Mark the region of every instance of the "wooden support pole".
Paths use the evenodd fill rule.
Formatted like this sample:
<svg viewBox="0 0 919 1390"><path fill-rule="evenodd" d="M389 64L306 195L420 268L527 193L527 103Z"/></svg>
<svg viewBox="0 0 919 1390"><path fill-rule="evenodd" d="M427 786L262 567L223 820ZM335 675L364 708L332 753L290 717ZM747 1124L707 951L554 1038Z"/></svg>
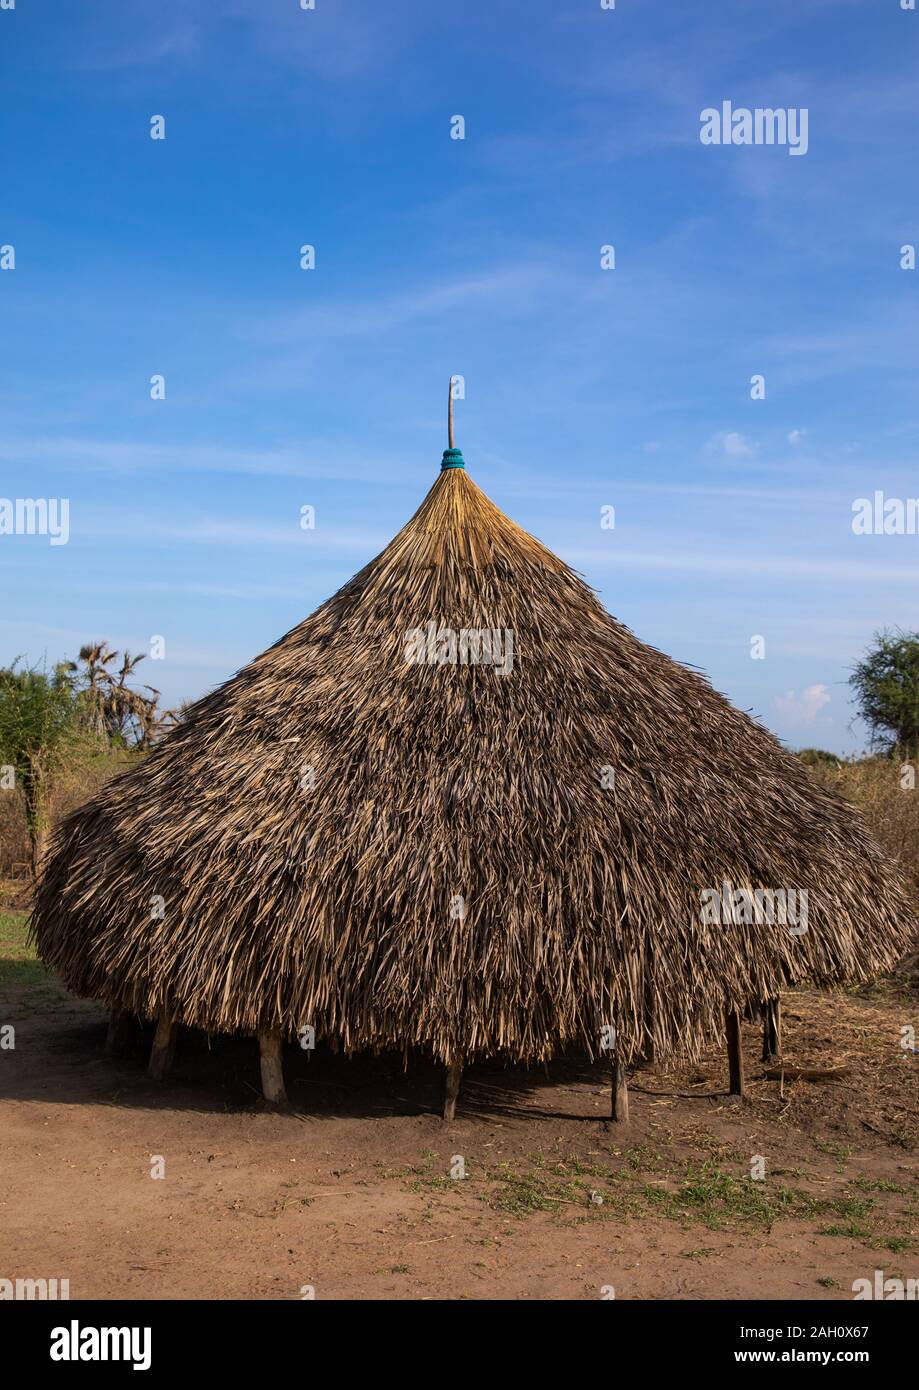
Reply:
<svg viewBox="0 0 919 1390"><path fill-rule="evenodd" d="M279 1030L269 1030L259 1034L261 1080L264 1099L269 1104L277 1106L287 1106L288 1102L283 1073L283 1041Z"/></svg>
<svg viewBox="0 0 919 1390"><path fill-rule="evenodd" d="M445 1122L454 1121L463 1068L463 1058L457 1058L448 1064L446 1071L444 1108L443 1113L443 1118Z"/></svg>
<svg viewBox="0 0 919 1390"><path fill-rule="evenodd" d="M763 1046L762 1061L766 1062L781 1056L782 1047L781 1028L781 1004L779 996L764 1002L763 1007Z"/></svg>
<svg viewBox="0 0 919 1390"><path fill-rule="evenodd" d="M105 1046L106 1055L113 1057L121 1056L130 1049L137 1036L137 1018L132 1012L119 1010L111 1010Z"/></svg>
<svg viewBox="0 0 919 1390"><path fill-rule="evenodd" d="M163 1012L159 1017L148 1068L149 1075L155 1080L163 1081L169 1073L173 1064L178 1039L179 1025L168 1012Z"/></svg>
<svg viewBox="0 0 919 1390"><path fill-rule="evenodd" d="M627 1070L617 1055L613 1060L612 1071L611 1102L611 1117L614 1122L622 1124L629 1124L629 1099L627 1083Z"/></svg>
<svg viewBox="0 0 919 1390"><path fill-rule="evenodd" d="M655 1036L654 1027L656 1019L656 962L653 939L649 939L645 981L644 998L645 1026L649 1036L644 1060L648 1064L653 1065L655 1061Z"/></svg>
<svg viewBox="0 0 919 1390"><path fill-rule="evenodd" d="M744 1074L742 1044L741 1022L739 1012L730 1009L726 1016L726 1026L729 1069L729 1090L731 1095L744 1096Z"/></svg>

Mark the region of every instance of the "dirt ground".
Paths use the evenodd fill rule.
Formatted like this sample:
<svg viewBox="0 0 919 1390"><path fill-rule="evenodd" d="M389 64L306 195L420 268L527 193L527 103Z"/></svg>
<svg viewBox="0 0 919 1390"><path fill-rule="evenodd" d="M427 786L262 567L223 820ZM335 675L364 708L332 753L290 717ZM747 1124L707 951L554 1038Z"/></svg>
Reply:
<svg viewBox="0 0 919 1390"><path fill-rule="evenodd" d="M916 997L889 985L866 996L795 993L786 997L784 1052L788 1065L849 1065L850 1074L833 1082L764 1080L757 1027L744 1030L750 1098L742 1103L724 1097L726 1070L720 1054L680 1073L646 1069L632 1075L630 1126L608 1125L609 1089L604 1069L565 1061L535 1072L477 1066L468 1071L455 1124L441 1123L441 1074L423 1059L337 1057L288 1047L286 1062L293 1114L268 1113L259 1099L256 1048L251 1040L184 1035L173 1077L159 1086L144 1074L146 1039L118 1062L104 1056L105 1015L95 1004L73 1000L32 961L13 958L0 976L0 1024L15 1025L15 1050L0 1050L0 1278L69 1278L71 1298L300 1298L377 1299L576 1299L619 1298L852 1299L852 1281L879 1269L902 1278L919 1277L919 1189L916 1184L919 1054L901 1049L901 1028L919 1026ZM758 1155L766 1177L750 1177ZM165 1176L150 1176L159 1155Z"/></svg>

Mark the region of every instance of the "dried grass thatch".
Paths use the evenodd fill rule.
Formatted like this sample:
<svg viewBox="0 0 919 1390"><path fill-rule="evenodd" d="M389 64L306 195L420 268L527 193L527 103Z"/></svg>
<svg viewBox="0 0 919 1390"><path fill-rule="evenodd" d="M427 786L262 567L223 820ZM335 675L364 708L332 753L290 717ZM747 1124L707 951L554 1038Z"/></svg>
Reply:
<svg viewBox="0 0 919 1390"><path fill-rule="evenodd" d="M386 549L315 613L190 711L139 767L113 782L59 828L38 895L33 927L40 954L76 992L149 1017L163 1012L210 1031L295 1032L306 1025L344 1049L421 1046L443 1059L495 1055L533 1061L572 1045L596 1055L605 1025L617 1025L620 1056L694 1054L723 1029L724 1013L806 977L824 985L863 980L892 965L910 940L911 914L893 868L848 805L819 787L767 731L715 693L705 679L638 641L565 564L501 513L459 467L443 470L417 513ZM796 937L783 925L704 925L699 896L726 881L737 887L808 890L808 930ZM513 669L505 675L488 664L409 664L405 634L430 622L448 629L512 629ZM615 769L614 788L601 786L601 768ZM457 896L465 900L466 917L450 915Z"/></svg>

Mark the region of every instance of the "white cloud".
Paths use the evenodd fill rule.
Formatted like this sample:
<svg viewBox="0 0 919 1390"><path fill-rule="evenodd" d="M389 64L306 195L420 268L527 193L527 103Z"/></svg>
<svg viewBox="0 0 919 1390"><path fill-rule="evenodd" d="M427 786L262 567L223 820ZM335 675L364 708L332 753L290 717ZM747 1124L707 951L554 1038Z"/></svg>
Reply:
<svg viewBox="0 0 919 1390"><path fill-rule="evenodd" d="M794 723L807 724L814 722L818 714L830 701L831 697L825 684L819 683L805 688L799 697L793 690L782 696L776 697L773 703L775 709Z"/></svg>
<svg viewBox="0 0 919 1390"><path fill-rule="evenodd" d="M730 457L751 457L754 451L752 444L744 435L735 431L721 431L715 435L710 445L716 451L721 452Z"/></svg>
<svg viewBox="0 0 919 1390"><path fill-rule="evenodd" d="M366 450L336 439L312 439L301 445L264 448L245 448L222 444L153 444L139 440L41 436L30 438L0 437L0 463L14 466L32 464L116 474L152 474L160 472L217 472L284 477L325 478L350 481L378 480L381 474L399 481L413 479L413 473L405 466L403 456L387 455L384 460L377 450L369 463Z"/></svg>
<svg viewBox="0 0 919 1390"><path fill-rule="evenodd" d="M187 523L157 520L147 521L139 520L131 526L133 533L148 538L161 538L194 544L296 546L309 550L317 549L359 553L369 558L381 552L390 539L383 533L356 530L334 525L319 524L313 529L302 529L299 524L299 514L292 510L289 519L282 525L237 518L203 517Z"/></svg>
<svg viewBox="0 0 919 1390"><path fill-rule="evenodd" d="M267 343L302 343L305 335L327 342L334 339L383 335L413 321L449 316L456 311L479 304L490 316L501 306L525 309L549 284L561 283L552 262L544 260L519 260L497 266L492 269L429 282L402 292L373 298L365 294L313 304L309 307L267 314L251 322L250 331L256 341Z"/></svg>
<svg viewBox="0 0 919 1390"><path fill-rule="evenodd" d="M752 575L772 576L785 582L794 579L839 581L862 585L869 582L914 588L919 584L919 569L914 564L872 563L824 558L803 557L779 553L757 554L750 551L724 553L709 549L682 551L676 549L644 550L621 548L604 550L568 545L556 538L553 547L567 563L583 571L622 568L678 571L711 575L734 575L748 578ZM548 526L541 529L544 535L549 531Z"/></svg>
<svg viewBox="0 0 919 1390"><path fill-rule="evenodd" d="M798 444L804 437L806 431L796 428L789 431L787 438L789 444L794 445Z"/></svg>

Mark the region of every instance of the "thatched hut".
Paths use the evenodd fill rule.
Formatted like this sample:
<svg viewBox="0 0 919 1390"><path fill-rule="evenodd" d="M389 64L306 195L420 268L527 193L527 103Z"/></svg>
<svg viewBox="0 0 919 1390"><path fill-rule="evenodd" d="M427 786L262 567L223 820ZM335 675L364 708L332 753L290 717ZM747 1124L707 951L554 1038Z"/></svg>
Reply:
<svg viewBox="0 0 919 1390"><path fill-rule="evenodd" d="M578 574L501 512L472 481L453 447L423 504L383 552L307 619L198 704L143 761L66 820L56 834L37 896L33 930L40 955L76 993L105 1001L113 1011L159 1020L152 1067L163 1075L180 1025L260 1036L266 1095L281 1100L280 1044L307 1029L343 1049L425 1049L448 1066L447 1114L453 1114L462 1060L495 1057L528 1063L572 1048L613 1056L622 1116L624 1068L643 1057L693 1056L728 1028L734 1090L741 1089L738 1017L752 1005L767 1003L767 1050L777 1047L775 1003L782 989L806 978L824 986L867 979L891 966L909 943L912 918L896 874L851 807L822 789L765 728L734 708L699 675L643 643L608 614Z"/></svg>

